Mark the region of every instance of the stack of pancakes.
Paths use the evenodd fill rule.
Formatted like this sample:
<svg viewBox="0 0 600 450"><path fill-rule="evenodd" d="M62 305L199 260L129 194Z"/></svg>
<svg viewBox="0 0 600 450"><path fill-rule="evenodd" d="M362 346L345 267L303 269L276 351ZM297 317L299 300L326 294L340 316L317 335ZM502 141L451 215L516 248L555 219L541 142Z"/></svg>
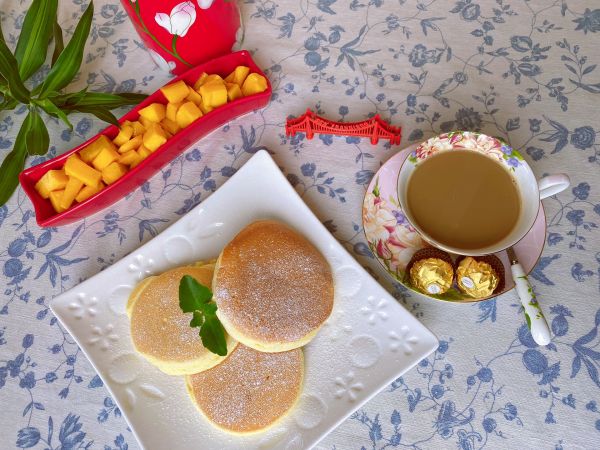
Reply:
<svg viewBox="0 0 600 450"><path fill-rule="evenodd" d="M293 407L302 389L304 370L303 346L312 340L331 313L333 306L333 278L327 261L310 242L290 228L278 222L264 220L249 224L223 250L216 261L177 268L143 280L132 293L127 304L127 312L131 321L131 336L135 349L160 370L171 375L185 375L188 392L199 409L210 422L230 433L242 434L262 431L284 416ZM197 329L188 326L192 315L181 312L178 295L179 283L183 275L189 275L205 286L212 286L218 316L227 333L227 357L216 355L203 347Z"/></svg>

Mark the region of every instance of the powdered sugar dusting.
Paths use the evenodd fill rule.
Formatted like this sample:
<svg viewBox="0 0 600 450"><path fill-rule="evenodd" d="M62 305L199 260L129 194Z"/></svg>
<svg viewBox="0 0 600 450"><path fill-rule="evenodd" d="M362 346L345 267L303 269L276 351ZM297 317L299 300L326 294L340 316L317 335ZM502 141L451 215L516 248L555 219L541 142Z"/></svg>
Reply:
<svg viewBox="0 0 600 450"><path fill-rule="evenodd" d="M214 286L214 295L221 314L244 334L252 338L269 342L292 342L300 339L316 329L329 317L333 306L333 278L328 263L315 247L302 236L284 225L273 221L259 221L250 225L243 230L227 245L222 254Z"/></svg>
<svg viewBox="0 0 600 450"><path fill-rule="evenodd" d="M189 326L192 314L183 314L179 306L178 291L181 278L185 275L191 275L202 284L210 287L213 270L200 267L180 267L164 273L154 278L146 287L135 304L132 312L131 323L131 332L134 343L139 351L163 360L176 361L182 361L213 355L202 345L197 329Z"/></svg>
<svg viewBox="0 0 600 450"><path fill-rule="evenodd" d="M295 403L300 393L304 371L302 350L298 349L277 353L261 353L239 343L224 362L217 366L204 372L189 376L188 381L197 405L211 421L223 428L239 432L256 431L269 425L286 413Z"/></svg>

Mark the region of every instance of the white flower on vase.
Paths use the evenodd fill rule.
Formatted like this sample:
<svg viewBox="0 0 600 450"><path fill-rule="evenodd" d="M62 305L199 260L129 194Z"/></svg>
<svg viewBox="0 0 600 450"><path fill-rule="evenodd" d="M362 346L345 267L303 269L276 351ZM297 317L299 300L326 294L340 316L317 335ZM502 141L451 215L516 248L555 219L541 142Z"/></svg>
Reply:
<svg viewBox="0 0 600 450"><path fill-rule="evenodd" d="M211 7L214 0L198 0L197 2L199 7L202 9L207 9Z"/></svg>
<svg viewBox="0 0 600 450"><path fill-rule="evenodd" d="M157 13L155 17L156 23L166 29L170 34L184 37L187 33L189 29L196 19L196 12L194 4L190 1L186 1L175 6L171 11L170 15L163 13Z"/></svg>
<svg viewBox="0 0 600 450"><path fill-rule="evenodd" d="M166 72L171 72L176 67L176 63L173 61L167 61L158 53L152 49L148 49L148 52L155 63L160 69Z"/></svg>

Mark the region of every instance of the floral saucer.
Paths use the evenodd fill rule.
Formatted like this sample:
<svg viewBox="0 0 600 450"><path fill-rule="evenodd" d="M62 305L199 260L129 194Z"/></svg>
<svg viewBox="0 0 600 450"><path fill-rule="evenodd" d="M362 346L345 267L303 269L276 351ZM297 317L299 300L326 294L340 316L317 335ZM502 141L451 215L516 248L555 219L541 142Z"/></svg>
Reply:
<svg viewBox="0 0 600 450"><path fill-rule="evenodd" d="M362 213L363 226L367 242L375 257L392 277L410 289L415 290L405 282L405 273L406 267L414 253L418 250L428 246L408 222L400 206L397 191L398 174L405 159L413 155L419 144L415 144L399 152L382 165L371 181L364 199ZM530 272L537 263L543 251L546 235L546 220L542 203L534 224L526 236L513 247L526 273ZM505 266L505 286L503 290L485 299L474 299L453 288L441 295L420 294L439 300L455 302L475 302L492 298L502 294L514 288L509 261L505 251L496 253Z"/></svg>

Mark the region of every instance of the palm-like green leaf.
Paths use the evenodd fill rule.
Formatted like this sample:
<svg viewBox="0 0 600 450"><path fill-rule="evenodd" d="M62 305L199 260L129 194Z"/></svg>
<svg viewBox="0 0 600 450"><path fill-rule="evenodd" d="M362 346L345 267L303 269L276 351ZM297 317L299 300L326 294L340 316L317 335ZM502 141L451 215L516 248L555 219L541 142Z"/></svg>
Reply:
<svg viewBox="0 0 600 450"><path fill-rule="evenodd" d="M27 153L26 144L26 132L25 127L22 127L17 135L13 149L4 160L0 168L0 206L7 202L15 190L18 184L18 176L24 166L25 158Z"/></svg>
<svg viewBox="0 0 600 450"><path fill-rule="evenodd" d="M68 110L71 111L75 111L92 114L101 120L119 127L120 125L117 118L107 109L105 108L94 106L80 106L78 105Z"/></svg>
<svg viewBox="0 0 600 450"><path fill-rule="evenodd" d="M69 128L72 132L73 126L68 119L67 114L58 107L49 99L44 99L42 100L37 100L34 102L48 114L53 117L60 118Z"/></svg>
<svg viewBox="0 0 600 450"><path fill-rule="evenodd" d="M53 30L53 26L56 20L58 0L34 0L26 14L14 54L18 64L19 74L22 80L26 80L41 67L45 60L48 46Z"/></svg>
<svg viewBox="0 0 600 450"><path fill-rule="evenodd" d="M9 92L11 96L22 103L28 103L30 99L30 93L24 85L19 75L17 61L7 46L3 39L0 42L0 75L4 78Z"/></svg>
<svg viewBox="0 0 600 450"><path fill-rule="evenodd" d="M27 153L30 155L43 155L48 151L49 145L49 135L46 127L39 113L33 107L26 118L22 127L26 128L26 141Z"/></svg>
<svg viewBox="0 0 600 450"><path fill-rule="evenodd" d="M81 95L75 96L71 94L55 96L51 98L56 105L66 109L70 109L76 106L89 107L97 106L107 109L112 109L124 106L138 104L148 96L144 94L137 94L133 93L129 94L112 94L97 92L87 92L79 91Z"/></svg>
<svg viewBox="0 0 600 450"><path fill-rule="evenodd" d="M78 72L82 62L85 45L90 29L93 16L93 1L91 1L81 18L75 30L73 35L68 43L60 54L41 87L39 95L40 98L46 98L51 92L55 92L60 90L70 83Z"/></svg>
<svg viewBox="0 0 600 450"><path fill-rule="evenodd" d="M53 27L54 48L52 59L51 61L53 66L64 48L64 44L63 35L62 29L56 20Z"/></svg>

